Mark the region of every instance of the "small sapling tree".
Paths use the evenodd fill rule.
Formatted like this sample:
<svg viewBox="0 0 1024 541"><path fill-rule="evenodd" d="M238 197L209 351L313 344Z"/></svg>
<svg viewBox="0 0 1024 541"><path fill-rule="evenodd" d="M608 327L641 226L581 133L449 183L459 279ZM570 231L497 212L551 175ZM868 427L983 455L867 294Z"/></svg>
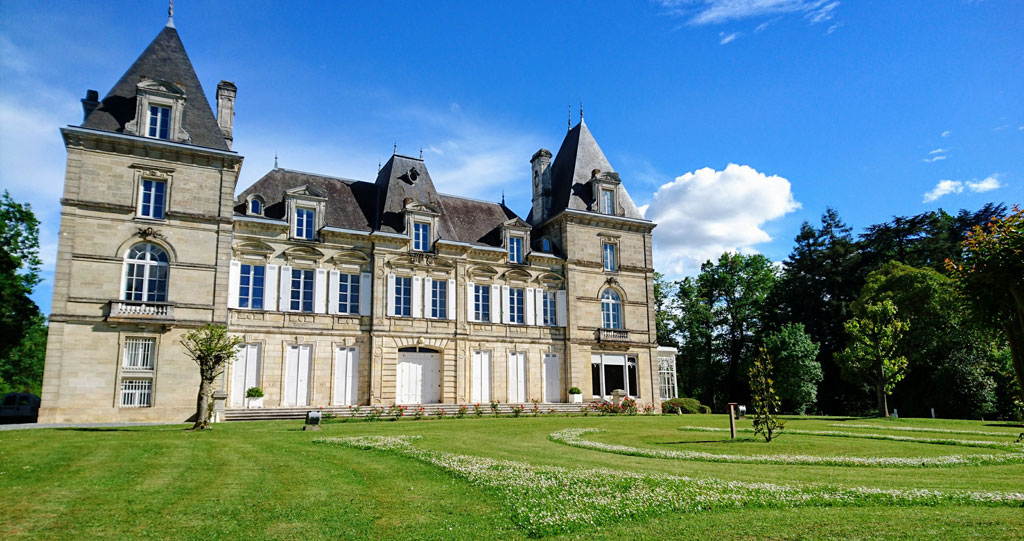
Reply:
<svg viewBox="0 0 1024 541"><path fill-rule="evenodd" d="M763 346L749 371L753 413L753 422L755 434L759 434L765 438L766 442L770 442L776 434L784 428L784 423L777 416L781 406L780 401L773 388L772 369L771 357Z"/></svg>
<svg viewBox="0 0 1024 541"><path fill-rule="evenodd" d="M891 300L885 300L879 303L866 304L863 309L863 317L856 317L846 322L845 328L852 342L842 353L839 358L844 367L848 372L866 380L875 387L879 416L889 417L887 396L891 394L895 386L905 375L908 363L907 358L896 354L899 342L909 326L906 322L897 318L897 307Z"/></svg>
<svg viewBox="0 0 1024 541"><path fill-rule="evenodd" d="M202 430L210 428L210 419L212 407L212 395L216 378L224 371L227 365L236 355L236 348L242 341L241 337L229 336L226 327L222 325L208 324L198 330L190 331L180 341L190 358L194 360L199 367L201 379L197 400L196 420L192 430Z"/></svg>

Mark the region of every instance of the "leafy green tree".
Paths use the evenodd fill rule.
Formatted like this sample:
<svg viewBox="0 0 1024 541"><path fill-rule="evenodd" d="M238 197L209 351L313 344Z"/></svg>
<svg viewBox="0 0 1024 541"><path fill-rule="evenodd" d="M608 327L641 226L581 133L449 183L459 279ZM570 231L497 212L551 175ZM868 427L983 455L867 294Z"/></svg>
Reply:
<svg viewBox="0 0 1024 541"><path fill-rule="evenodd" d="M896 383L903 379L907 366L907 358L897 354L899 342L907 328L907 323L897 318L897 307L890 299L877 303L864 305L859 316L846 321L845 328L850 337L850 344L839 356L839 360L850 375L867 381L875 388L879 415L889 416L887 397L891 394Z"/></svg>
<svg viewBox="0 0 1024 541"><path fill-rule="evenodd" d="M775 370L775 385L781 404L781 410L798 414L803 414L816 402L817 388L822 379L822 371L817 359L819 347L804 330L803 324L797 323L784 324L781 330L768 333L764 341L764 350L774 360Z"/></svg>
<svg viewBox="0 0 1024 541"><path fill-rule="evenodd" d="M194 359L200 370L201 381L197 399L196 421L192 429L209 429L212 406L212 397L215 380L226 369L227 365L236 356L236 347L242 342L242 338L237 336L229 336L226 326L208 324L201 328L187 333L180 341L190 358Z"/></svg>
<svg viewBox="0 0 1024 541"><path fill-rule="evenodd" d="M677 342L674 334L678 325L678 316L673 307L675 285L660 273L654 272L654 291L657 339L658 344L668 346L676 346Z"/></svg>
<svg viewBox="0 0 1024 541"><path fill-rule="evenodd" d="M766 442L770 442L778 431L784 429L784 422L777 417L781 407L780 400L773 388L772 370L773 370L771 357L765 348L761 348L758 355L749 370L749 383L751 391L751 400L753 412L753 424L755 432L765 438Z"/></svg>
<svg viewBox="0 0 1024 541"><path fill-rule="evenodd" d="M38 233L39 223L28 204L16 203L5 190L0 199L0 391L25 390L38 393L41 386L43 364L45 357L46 331L45 319L29 296L41 280L39 273L40 267Z"/></svg>

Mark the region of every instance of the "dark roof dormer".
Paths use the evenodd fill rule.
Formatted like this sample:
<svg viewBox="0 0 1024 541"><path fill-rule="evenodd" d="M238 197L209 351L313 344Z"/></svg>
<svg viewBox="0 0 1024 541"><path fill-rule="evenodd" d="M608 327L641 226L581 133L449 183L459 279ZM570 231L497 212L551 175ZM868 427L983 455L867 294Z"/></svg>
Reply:
<svg viewBox="0 0 1024 541"><path fill-rule="evenodd" d="M438 210L441 206L440 197L437 192L423 160L395 154L389 160L381 169L375 182L378 190L378 209L376 229L391 233L406 233L406 224L405 213L409 201Z"/></svg>

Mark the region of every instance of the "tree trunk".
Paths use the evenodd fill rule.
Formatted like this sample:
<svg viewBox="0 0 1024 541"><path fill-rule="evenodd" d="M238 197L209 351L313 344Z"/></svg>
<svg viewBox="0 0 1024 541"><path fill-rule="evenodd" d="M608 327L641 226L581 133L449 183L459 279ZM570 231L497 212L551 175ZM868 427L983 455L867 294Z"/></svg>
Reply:
<svg viewBox="0 0 1024 541"><path fill-rule="evenodd" d="M878 412L879 416L884 417L888 417L889 415L885 393L884 389L885 385L884 379L880 379L876 385L876 392Z"/></svg>
<svg viewBox="0 0 1024 541"><path fill-rule="evenodd" d="M206 379L202 378L197 400L196 422L192 428L194 430L202 430L210 428L210 419L211 403L213 387L213 382Z"/></svg>

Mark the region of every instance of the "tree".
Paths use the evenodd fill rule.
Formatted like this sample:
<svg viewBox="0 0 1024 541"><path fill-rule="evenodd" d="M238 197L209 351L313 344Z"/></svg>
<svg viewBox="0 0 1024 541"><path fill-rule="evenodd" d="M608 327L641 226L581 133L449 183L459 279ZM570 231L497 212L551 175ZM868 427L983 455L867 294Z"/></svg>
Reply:
<svg viewBox="0 0 1024 541"><path fill-rule="evenodd" d="M768 443L773 439L774 433L784 428L784 423L777 416L780 409L780 401L773 388L772 369L771 357L765 348L760 348L758 356L749 370L749 375L753 413L753 424L755 433L763 436Z"/></svg>
<svg viewBox="0 0 1024 541"><path fill-rule="evenodd" d="M962 262L947 261L947 268L960 289L973 306L978 318L1003 330L1009 344L1011 357L1022 399L1024 399L1024 209L1014 205L1013 213L1001 218L993 218L987 225L974 227L964 240Z"/></svg>
<svg viewBox="0 0 1024 541"><path fill-rule="evenodd" d="M25 390L38 393L42 383L42 368L45 357L46 331L45 319L29 296L40 281L39 272L40 267L38 233L39 223L28 204L16 203L6 190L0 198L0 383L0 392Z"/></svg>
<svg viewBox="0 0 1024 541"><path fill-rule="evenodd" d="M804 330L803 324L797 323L784 324L781 330L768 333L764 341L764 350L775 362L775 384L781 405L781 410L798 414L803 414L816 402L817 388L822 379L822 371L817 359L819 347Z"/></svg>
<svg viewBox="0 0 1024 541"><path fill-rule="evenodd" d="M868 304L863 307L861 317L855 317L846 322L845 327L851 339L850 345L840 354L839 359L846 370L853 376L867 381L875 387L879 415L889 416L887 397L906 372L907 358L896 354L899 342L907 328L907 324L896 317L898 309L892 301L886 300L879 303Z"/></svg>
<svg viewBox="0 0 1024 541"><path fill-rule="evenodd" d="M229 336L226 327L222 325L208 324L197 330L191 331L182 338L180 342L188 354L196 363L199 367L201 380L197 401L196 421L192 429L210 429L210 418L212 407L212 396L215 380L225 369L227 365L236 355L236 348L242 341L241 337Z"/></svg>
<svg viewBox="0 0 1024 541"><path fill-rule="evenodd" d="M658 344L668 346L676 346L677 344L674 334L678 325L678 316L673 308L673 294L674 284L666 279L661 273L654 272L654 290L656 327Z"/></svg>

